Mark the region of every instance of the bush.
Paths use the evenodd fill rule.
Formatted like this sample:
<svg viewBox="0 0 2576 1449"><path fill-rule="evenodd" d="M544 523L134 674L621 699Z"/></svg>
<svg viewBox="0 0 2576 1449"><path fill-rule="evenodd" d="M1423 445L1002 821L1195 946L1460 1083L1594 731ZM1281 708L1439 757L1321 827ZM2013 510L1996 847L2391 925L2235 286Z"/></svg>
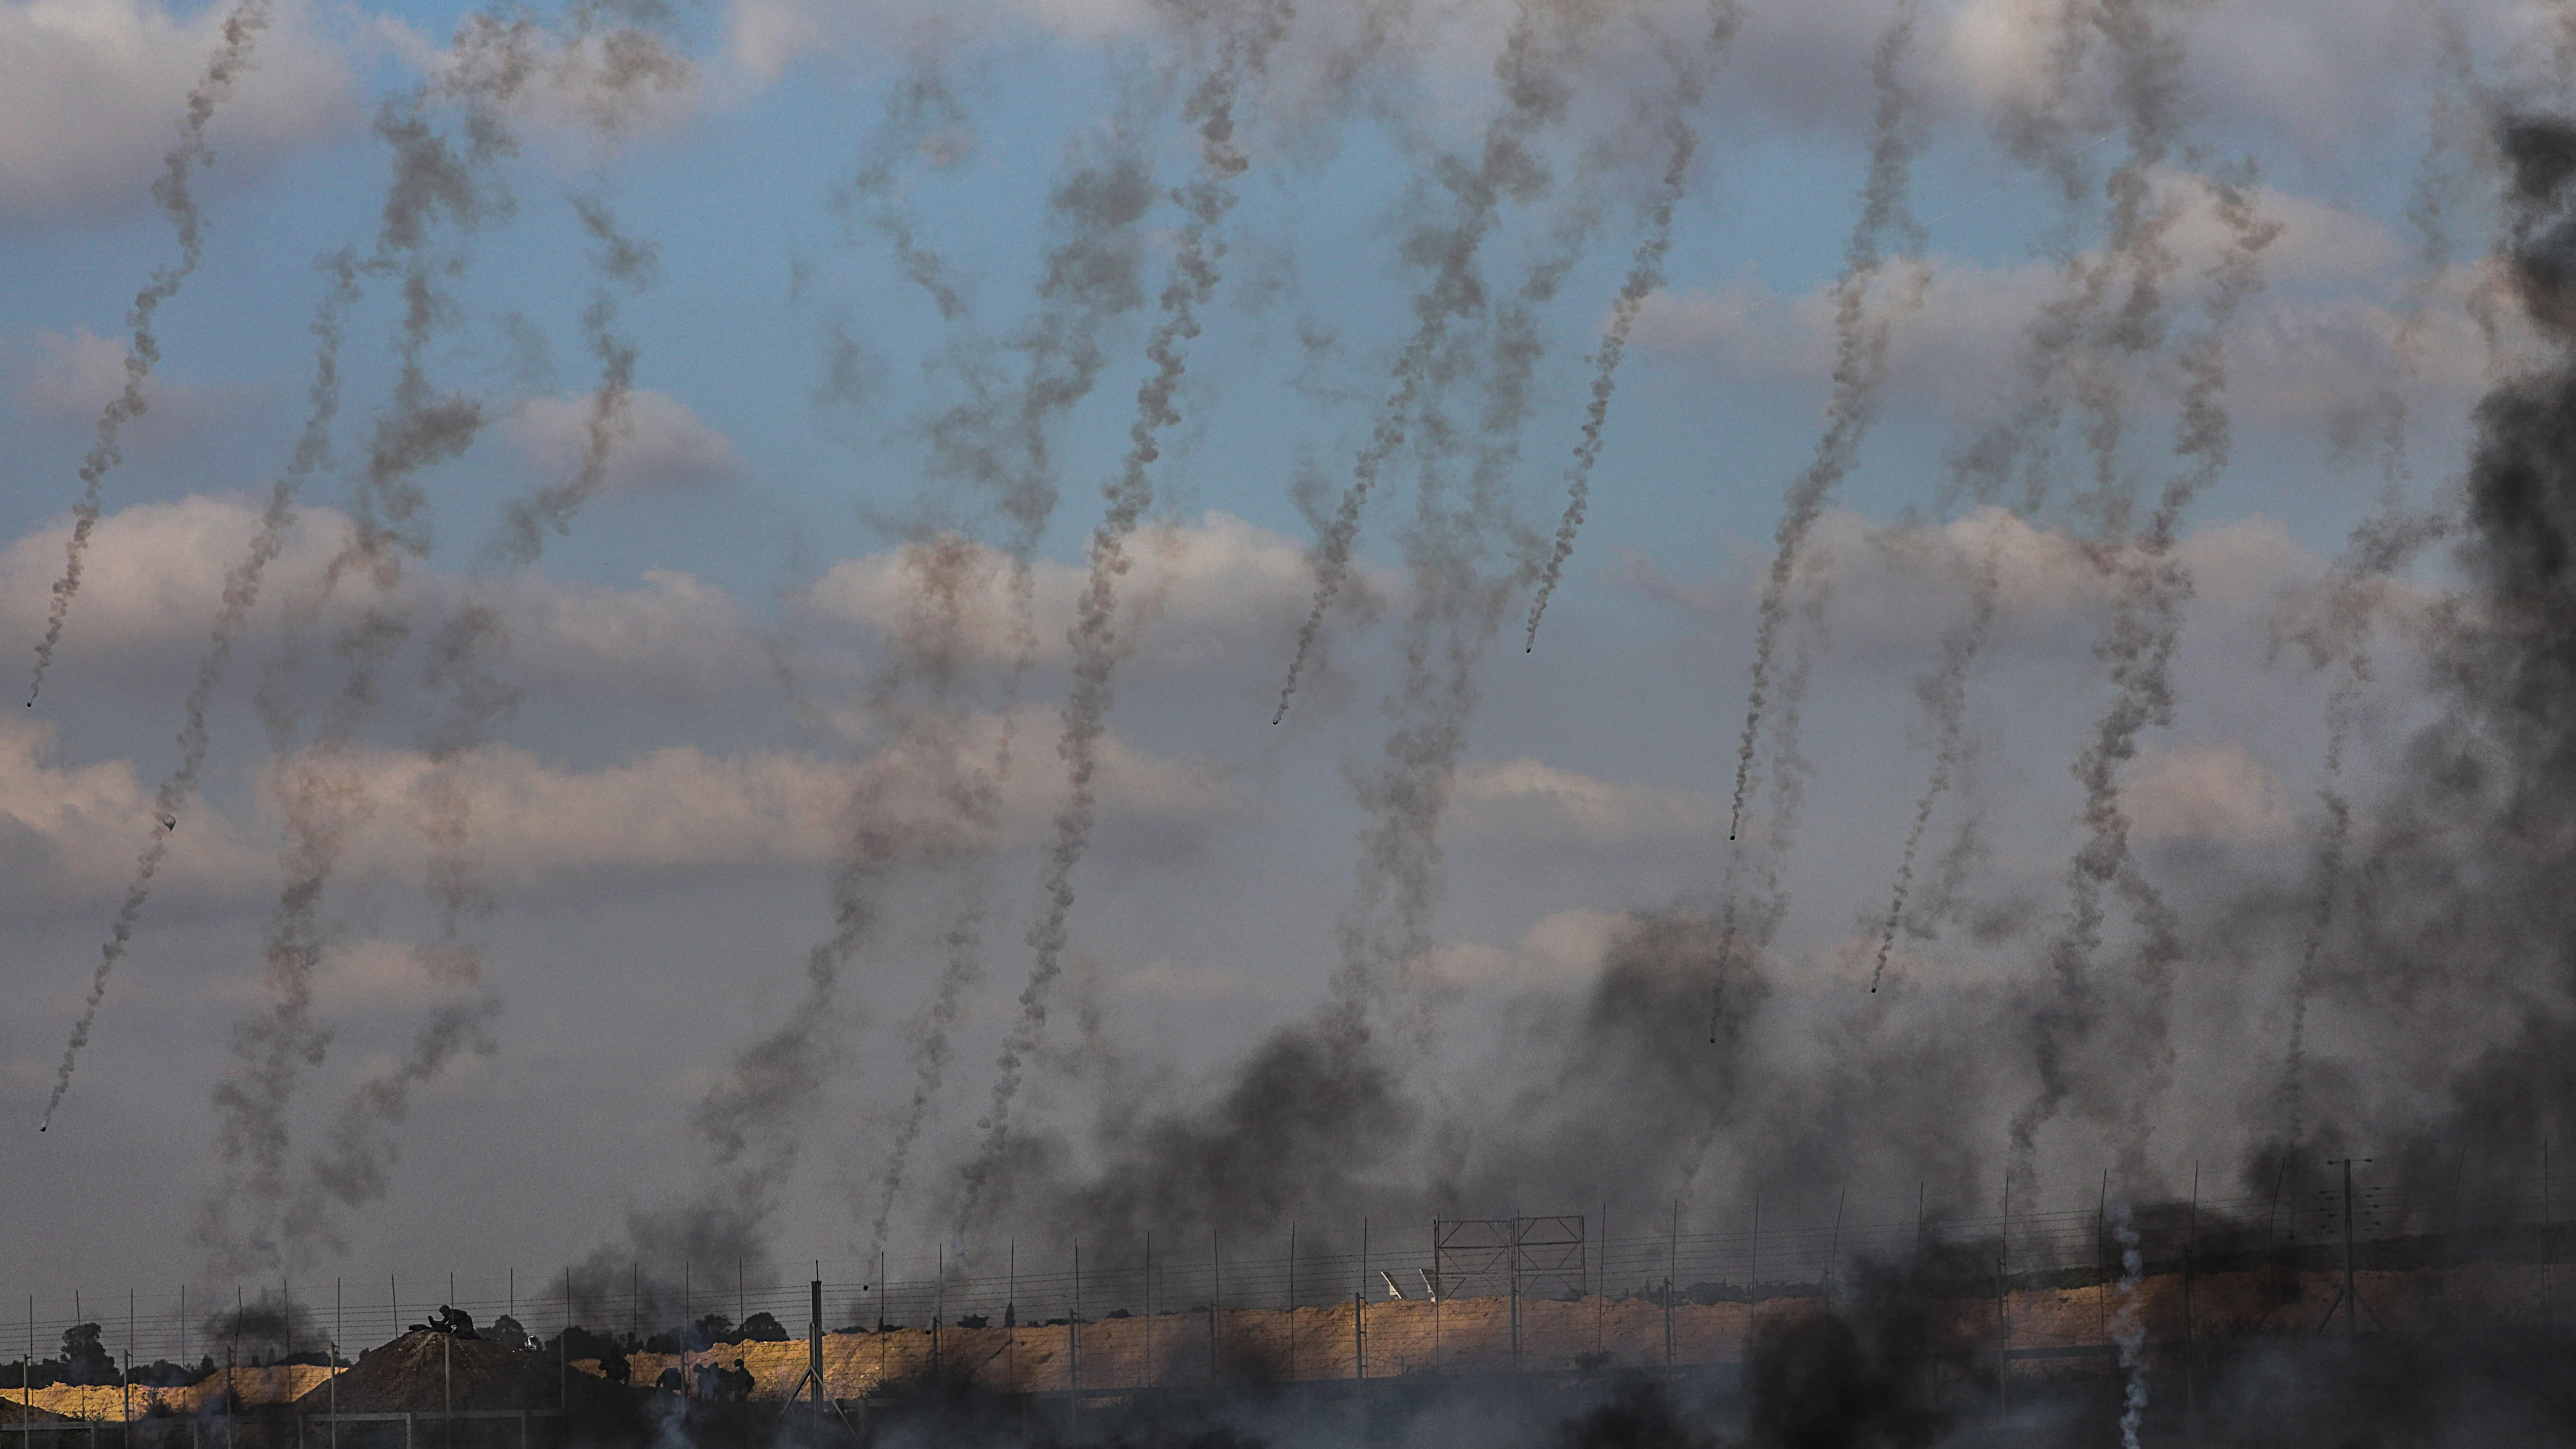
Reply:
<svg viewBox="0 0 2576 1449"><path fill-rule="evenodd" d="M784 1342L789 1340L790 1334L773 1314L763 1311L751 1314L741 1325L739 1336L742 1341L767 1342Z"/></svg>

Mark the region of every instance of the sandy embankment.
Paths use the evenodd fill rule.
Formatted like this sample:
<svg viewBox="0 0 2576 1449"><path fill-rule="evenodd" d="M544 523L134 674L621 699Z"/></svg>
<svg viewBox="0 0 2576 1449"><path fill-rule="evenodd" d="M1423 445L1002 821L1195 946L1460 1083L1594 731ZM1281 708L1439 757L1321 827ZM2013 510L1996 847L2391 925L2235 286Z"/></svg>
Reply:
<svg viewBox="0 0 2576 1449"><path fill-rule="evenodd" d="M822 1344L826 1382L835 1398L861 1398L879 1386L922 1377L934 1368L998 1391L1061 1392L1073 1386L1077 1353L1081 1389L1100 1392L1225 1381L1319 1381L1354 1378L1363 1346L1355 1337L1352 1304L1294 1311L1247 1309L1183 1312L1096 1321L1079 1327L947 1328L934 1337L927 1329L828 1334ZM1408 1300L1370 1304L1365 1313L1365 1369L1370 1379L1424 1372L1504 1372L1515 1367L1510 1301L1484 1298L1436 1304ZM1657 1366L1667 1363L1664 1310L1649 1300L1591 1297L1576 1301L1522 1300L1518 1366L1525 1371ZM2544 1310L2539 1269L2479 1263L2450 1270L2359 1273L2364 1326L2535 1322ZM2257 1271L2199 1277L2190 1287L2192 1332L2201 1340L2315 1330L2343 1283L2340 1272ZM2015 1291L2008 1300L2008 1343L2015 1351L2079 1348L2109 1343L2122 1291L2108 1286ZM1670 1362L1687 1365L1739 1361L1757 1321L1819 1311L1822 1299L1782 1297L1760 1303L1679 1304L1672 1310ZM73 1418L114 1420L162 1404L179 1414L219 1411L226 1376L181 1389L43 1387L26 1396L35 1408ZM690 1366L740 1359L755 1378L755 1398L780 1399L802 1379L809 1349L800 1341L733 1344L686 1357ZM328 1381L328 1369L301 1367L233 1370L231 1382L244 1404L284 1404ZM2184 1282L2178 1274L2149 1277L2138 1289L2140 1316L2150 1343L2169 1344L2184 1338ZM1936 1336L1987 1352L1996 1342L1993 1298L1946 1299L1935 1307ZM681 1355L632 1354L631 1381L648 1385ZM0 1389L0 1419L21 1393ZM572 1369L596 1375L595 1360L575 1360Z"/></svg>

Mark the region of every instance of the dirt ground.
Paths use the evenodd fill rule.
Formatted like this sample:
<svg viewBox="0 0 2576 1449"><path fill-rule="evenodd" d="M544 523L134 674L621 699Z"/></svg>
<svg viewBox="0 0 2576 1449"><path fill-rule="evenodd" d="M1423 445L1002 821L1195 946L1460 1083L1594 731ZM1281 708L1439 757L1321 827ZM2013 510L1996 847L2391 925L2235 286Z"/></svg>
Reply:
<svg viewBox="0 0 2576 1449"><path fill-rule="evenodd" d="M1523 1300L1518 1304L1517 1365L1511 1300L1401 1301L1295 1309L1175 1312L1066 1326L833 1333L823 1343L825 1379L834 1398L858 1398L881 1386L938 1374L1002 1392L1116 1391L1225 1382L1378 1378L1425 1372L1548 1371L1740 1361L1758 1322L1821 1311L1821 1297L1777 1297L1758 1303L1676 1304L1668 1322L1663 1307L1644 1299L1591 1297L1573 1301ZM2479 1264L2452 1269L2358 1274L2361 1327L2536 1321L2573 1287L2527 1266ZM2317 1331L2341 1290L2341 1273L2268 1270L2200 1276L2189 1284L2189 1330L2198 1340ZM2125 1305L2119 1287L2015 1290L2007 1299L2002 1345L2018 1351L2097 1346L2111 1342ZM162 1404L177 1414L219 1411L228 1378L220 1375L182 1390L48 1387L24 1396L37 1411L110 1421ZM753 1398L780 1399L797 1386L807 1366L808 1346L802 1341L732 1344L686 1357L688 1366L739 1359L755 1378ZM242 1403L324 1405L330 1371L319 1367L235 1369L229 1380ZM2178 1345L2185 1337L2185 1282L2168 1273L2139 1284L2134 1311L2149 1343ZM1933 1311L1937 1336L1985 1352L1998 1344L1994 1298L1944 1299ZM646 1386L682 1356L639 1353L630 1356L632 1382ZM22 1400L20 1391L0 1389L0 1419ZM470 1388L458 1395L457 1408L522 1407L471 1402ZM575 1360L572 1369L595 1376L596 1360ZM2015 1374L2046 1369L2026 1359Z"/></svg>

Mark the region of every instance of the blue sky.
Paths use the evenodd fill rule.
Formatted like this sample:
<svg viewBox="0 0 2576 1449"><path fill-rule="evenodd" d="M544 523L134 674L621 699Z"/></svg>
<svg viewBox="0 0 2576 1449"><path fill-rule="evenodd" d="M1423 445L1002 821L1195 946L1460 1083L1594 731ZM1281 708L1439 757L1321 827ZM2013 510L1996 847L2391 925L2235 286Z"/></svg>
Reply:
<svg viewBox="0 0 2576 1449"><path fill-rule="evenodd" d="M59 1224L50 1263L0 1271L0 1290L62 1296L102 1275L553 1266L635 1236L626 1215L703 1198L731 1171L692 1122L738 1054L796 1009L826 890L866 809L909 845L835 1011L850 1053L764 1141L787 1154L755 1251L851 1257L872 1245L864 1199L914 1079L906 1054L934 988L942 919L983 891L992 904L955 1051L895 1221L926 1254L953 1210L1067 782L1055 745L1086 537L1103 515L1193 168L1177 109L1237 10L1194 31L1173 9L1121 0L969 8L719 0L666 16L591 12L685 62L622 125L584 120L608 94L566 16L532 12L537 79L493 106L519 142L483 174L514 206L468 235L440 234L449 305L424 355L432 382L483 407L463 456L424 471L435 544L384 594L331 596L291 670L280 603L311 589L344 536L352 470L392 401L395 299L381 278L348 318L338 464L312 483L215 706L203 805L191 806L60 1124L0 1191L12 1222ZM1451 501L1484 440L1494 305L1470 310L1360 529L1355 596L1329 615L1323 668L1277 729L1269 724L1329 509L1389 394L1429 273L1406 239L1441 235L1461 204L1437 178L1473 165L1515 9L1313 6L1240 112L1249 164L1119 580L1122 643L1099 828L1076 873L1072 971L1025 1111L1076 1179L1134 1103L1201 1101L1262 1033L1305 1017L1368 939L1363 966L1448 1015L1445 1053L1481 1073L1488 1031L1579 997L1635 912L1718 910L1772 878L1783 922L1762 947L1786 998L1838 1001L1885 908L1934 737L1918 688L1983 549L2006 560L2006 607L1968 696L1980 745L1925 849L1954 849L1954 925L1909 938L1898 970L1923 1010L2038 968L2081 800L2067 773L2108 687L2090 649L2111 602L2087 545L2125 546L2101 510L2069 506L2089 465L2075 421L2059 433L2058 492L2029 517L1978 509L1951 484L1963 444L2027 399L2029 331L2109 232L2104 178L2145 143L2088 11L2051 0L1936 0L1894 70L1918 147L1904 172L1912 213L1933 221L1871 291L1865 316L1888 330L1873 426L1802 550L1783 648L1811 658L1800 736L1764 735L1754 856L1724 838L1762 583L1787 487L1810 464L1833 396L1831 289L1871 166L1872 54L1893 7L1749 5L1699 104L1677 113L1669 61L1699 44L1703 7L1540 7L1568 105L1537 139L1550 184L1505 202L1475 274L1503 301L1596 209L1553 299L1532 310L1540 351L1484 549L1461 566L1496 590L1498 623L1445 716L1465 742L1421 779L1446 803L1398 862L1432 883L1409 905L1384 899L1371 790L1403 712L1405 621L1439 580L1407 531L1427 478ZM2479 107L2562 100L2550 32L2529 6L2456 6L2475 89L2444 69L2418 6L2148 5L2176 103L2130 260L2162 258L2163 331L2116 357L2097 332L2078 349L2122 386L2113 494L2148 501L2179 463L2171 450L2182 358L2203 326L2228 239L2208 178L2234 178L2265 225L2265 284L2228 317L2232 462L2184 518L2180 708L2122 777L2142 857L2186 900L2252 872L2294 895L2315 827L2325 682L2292 639L2346 533L2380 502L2390 397L2406 404L2407 506L2438 508L2468 440L2468 407L2529 339L2478 325L2496 224ZM313 362L314 258L371 242L386 201L378 107L429 84L429 115L454 125L456 7L280 4L196 176L203 265L158 318L148 410L105 483L105 518L40 708L0 722L0 1088L32 1120L174 760L170 737L220 594L283 467ZM97 413L115 393L128 306L175 246L147 196L223 9L166 10L156 0L0 0L0 635L33 650ZM1045 423L1059 505L1030 562L1038 569L1034 663L1014 675L1004 530L985 496L931 474L927 423L987 388L986 415L1017 405L1059 186L1124 143L1159 196L1119 233L1142 302L1097 325L1096 387ZM264 973L288 782L364 601L399 607L415 629L341 763L357 782L323 914L318 1019L336 1033L270 1123L287 1134L277 1183L245 1186L211 1090L243 1070L234 1024L279 1020ZM1591 510L1535 655L1506 549L1514 527L1542 541L1678 114L1700 138L1614 393ZM478 556L508 505L578 470L597 384L582 310L599 284L573 200L594 198L656 261L612 326L636 351L625 422L605 452L606 485L524 574ZM214 1201L257 1216L317 1182L319 1144L441 1006L491 994L487 1034L372 1139L389 1181L283 1247L195 1230ZM474 803L475 979L438 975L423 779L459 769ZM495 609L510 637L484 660L516 693L458 762L433 741L452 701L422 643L462 601ZM2447 586L2438 550L2386 584L2379 693L2356 773L2425 706L2408 624ZM2187 988L2195 1017L2242 1022L2194 1041L2209 1062L2264 1055L2280 961ZM906 572L944 528L981 550L957 634L929 649ZM981 826L954 811L926 760L982 758L1010 721L1013 773ZM511 1181L522 1241L443 1220L423 1184ZM2202 1073L2175 1097L2225 1154L2253 1068ZM966 300L944 320L869 217L899 217ZM1762 1038L1781 1073L1818 1071L1827 1005ZM935 75L957 119L901 138L889 97ZM304 721L283 755L262 730L262 681ZM1749 1193L1764 1170L1720 1150L1700 1180ZM2417 204L2440 203L2447 266L2423 264ZM870 156L893 181L856 210L834 203ZM2051 36L2093 36L2051 103ZM1365 14L1385 23L1376 49L1348 48ZM2016 152L2008 127L2037 115L2042 139Z"/></svg>

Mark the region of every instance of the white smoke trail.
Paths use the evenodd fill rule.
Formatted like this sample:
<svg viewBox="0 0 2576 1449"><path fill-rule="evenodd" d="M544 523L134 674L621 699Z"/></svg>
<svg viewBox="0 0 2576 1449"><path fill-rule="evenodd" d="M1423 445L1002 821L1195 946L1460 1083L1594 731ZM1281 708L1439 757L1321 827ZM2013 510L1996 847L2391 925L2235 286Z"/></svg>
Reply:
<svg viewBox="0 0 2576 1449"><path fill-rule="evenodd" d="M2140 1238L2129 1206L2125 1202L2112 1209L2116 1236L2121 1248L2122 1276L2119 1285L2119 1306L2112 1317L2111 1330L2119 1349L2119 1363L2125 1379L2120 1425L2123 1449L2139 1449L2139 1433L2149 1401L2148 1369L2145 1356L2146 1337L2143 1296L2144 1263Z"/></svg>
<svg viewBox="0 0 2576 1449"><path fill-rule="evenodd" d="M268 0L238 0L222 24L223 39L187 100L180 141L165 156L162 174L151 185L152 198L173 224L181 251L177 261L157 268L135 299L129 317L132 333L125 360L123 386L96 423L96 441L78 471L82 487L74 506L74 526L66 546L65 570L53 587L45 631L36 649L28 706L32 708L42 688L82 581L86 551L102 512L104 476L122 461L120 434L124 425L146 411L145 385L161 354L153 326L159 307L175 296L203 258L203 222L190 191L191 174L214 161L205 133L215 111L248 61L257 35L269 23Z"/></svg>

